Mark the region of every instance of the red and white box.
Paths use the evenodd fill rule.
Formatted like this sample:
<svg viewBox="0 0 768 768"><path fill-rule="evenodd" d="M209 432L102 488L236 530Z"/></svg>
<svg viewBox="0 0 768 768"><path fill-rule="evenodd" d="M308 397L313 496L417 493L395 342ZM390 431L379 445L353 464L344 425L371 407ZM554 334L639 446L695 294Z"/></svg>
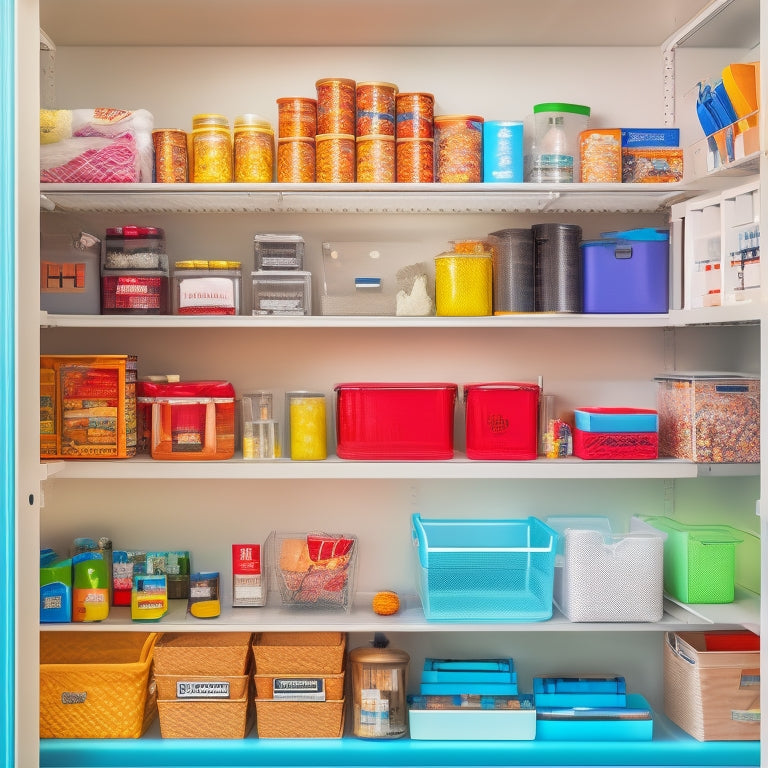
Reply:
<svg viewBox="0 0 768 768"><path fill-rule="evenodd" d="M261 544L232 544L232 553L233 595L232 603L233 607L252 607L265 605L267 597L267 586L264 574L263 553Z"/></svg>

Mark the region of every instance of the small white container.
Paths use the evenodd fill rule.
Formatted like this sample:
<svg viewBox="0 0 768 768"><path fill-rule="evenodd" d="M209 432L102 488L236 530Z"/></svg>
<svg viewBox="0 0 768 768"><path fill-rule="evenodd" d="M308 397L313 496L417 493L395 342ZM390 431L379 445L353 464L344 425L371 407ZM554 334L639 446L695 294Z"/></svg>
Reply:
<svg viewBox="0 0 768 768"><path fill-rule="evenodd" d="M173 315L238 315L242 313L241 302L241 262L219 261L194 261L176 262L173 279Z"/></svg>
<svg viewBox="0 0 768 768"><path fill-rule="evenodd" d="M566 183L578 181L580 177L579 148L579 135L588 128L590 107L582 105L565 103L542 103L534 106L533 110L531 130L526 131L526 181L541 183Z"/></svg>

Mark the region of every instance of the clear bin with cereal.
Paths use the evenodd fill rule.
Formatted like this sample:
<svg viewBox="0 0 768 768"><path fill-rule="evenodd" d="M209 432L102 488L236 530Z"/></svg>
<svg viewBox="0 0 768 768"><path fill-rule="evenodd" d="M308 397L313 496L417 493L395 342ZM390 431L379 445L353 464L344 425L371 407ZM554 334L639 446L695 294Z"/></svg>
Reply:
<svg viewBox="0 0 768 768"><path fill-rule="evenodd" d="M658 375L659 456L687 459L699 463L757 463L760 459L760 379L750 374L706 372L680 373Z"/></svg>

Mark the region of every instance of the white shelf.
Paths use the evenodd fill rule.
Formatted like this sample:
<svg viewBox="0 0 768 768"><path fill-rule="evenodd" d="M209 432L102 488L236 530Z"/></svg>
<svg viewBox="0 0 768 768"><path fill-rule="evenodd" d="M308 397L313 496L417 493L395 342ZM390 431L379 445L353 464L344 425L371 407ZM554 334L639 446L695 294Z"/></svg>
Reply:
<svg viewBox="0 0 768 768"><path fill-rule="evenodd" d="M239 184L41 184L41 210L52 210L122 214L131 213L333 213L342 214L365 213L601 213L605 212L642 213L662 212L672 204L692 197L702 190L679 184L567 184L547 185L527 183L512 184Z"/></svg>
<svg viewBox="0 0 768 768"><path fill-rule="evenodd" d="M558 313L523 313L511 315L474 317L336 316L205 316L190 317L171 315L81 315L57 314L40 311L40 324L41 328L173 328L184 329L217 328L223 330L231 328L429 328L437 329L458 328L591 328L684 327L689 325L748 324L759 322L766 314L768 305L750 302L737 305L686 310L672 310L666 314L580 314Z"/></svg>
<svg viewBox="0 0 768 768"><path fill-rule="evenodd" d="M534 631L577 632L612 631L681 631L711 628L714 623L727 627L755 626L759 621L759 596L740 589L734 603L723 606L685 606L665 601L667 610L660 622L606 623L571 622L554 608L551 620L535 622L426 621L418 595L401 595L401 608L397 615L387 617L375 615L370 607L372 594L358 593L350 613L326 610L298 609L272 604L256 608L234 608L223 605L220 617L202 620L188 615L185 600L169 600L169 612L159 622L132 622L128 607L111 607L109 619L98 623L43 624L40 629L60 631L145 631L180 632L241 631L245 628L254 631L338 631L340 627L349 632L423 632Z"/></svg>
<svg viewBox="0 0 768 768"><path fill-rule="evenodd" d="M67 479L176 479L190 480L343 479L614 479L675 479L696 477L700 474L699 465L684 460L664 459L649 461L618 460L614 461L593 461L570 457L563 459L540 459L533 461L477 461L462 457L441 461L352 461L331 457L322 461L293 461L289 459L262 461L235 459L224 461L161 461L142 456L128 459L53 461L42 463L48 478ZM721 465L725 467L738 467L739 474L758 474L758 465ZM715 468L707 474L724 474L736 470Z"/></svg>

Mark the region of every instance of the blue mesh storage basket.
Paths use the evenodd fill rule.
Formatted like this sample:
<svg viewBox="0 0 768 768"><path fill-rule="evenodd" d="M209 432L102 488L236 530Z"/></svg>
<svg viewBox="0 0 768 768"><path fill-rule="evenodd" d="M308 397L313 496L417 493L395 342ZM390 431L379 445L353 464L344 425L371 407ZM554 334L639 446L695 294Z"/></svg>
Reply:
<svg viewBox="0 0 768 768"><path fill-rule="evenodd" d="M552 612L554 568L558 533L537 518L481 520L451 519L424 519L417 513L412 516L412 537L419 575L418 588L426 619L464 622L487 621L526 622L550 619Z"/></svg>

